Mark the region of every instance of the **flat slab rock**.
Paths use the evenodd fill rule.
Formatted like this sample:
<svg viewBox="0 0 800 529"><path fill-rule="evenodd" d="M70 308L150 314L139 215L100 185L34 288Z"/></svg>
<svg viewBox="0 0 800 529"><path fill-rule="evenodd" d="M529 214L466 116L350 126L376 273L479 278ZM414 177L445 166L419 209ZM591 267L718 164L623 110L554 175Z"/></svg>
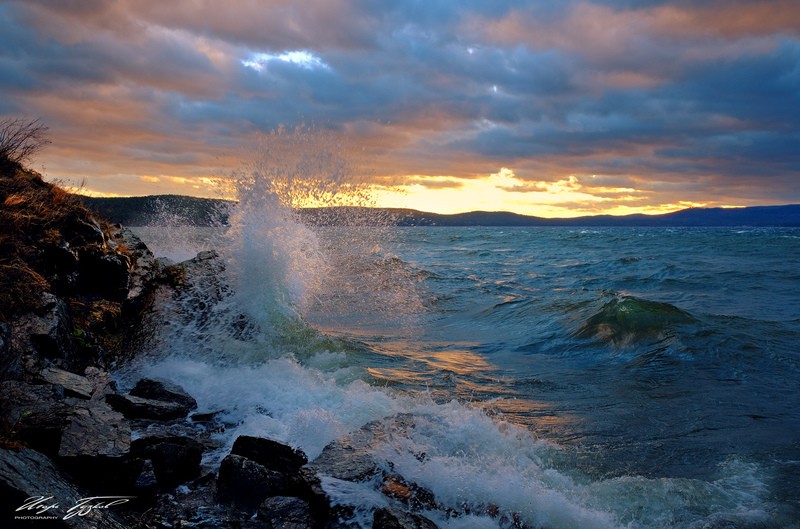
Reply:
<svg viewBox="0 0 800 529"><path fill-rule="evenodd" d="M64 458L91 457L120 458L125 456L129 453L131 444L131 429L122 415L101 402L90 401L76 406L62 435L58 456Z"/></svg>
<svg viewBox="0 0 800 529"><path fill-rule="evenodd" d="M134 387L129 393L133 396L143 398L175 403L182 405L190 410L196 409L198 406L197 401L180 386L167 380L144 378L138 381Z"/></svg>
<svg viewBox="0 0 800 529"><path fill-rule="evenodd" d="M50 367L42 370L39 376L42 380L50 384L63 386L66 394L89 400L94 390L94 385L88 378L57 368Z"/></svg>
<svg viewBox="0 0 800 529"><path fill-rule="evenodd" d="M139 397L132 395L111 394L106 396L106 400L112 408L122 413L125 417L133 419L142 419L169 420L183 418L187 416L190 410L187 406L174 402L170 402Z"/></svg>

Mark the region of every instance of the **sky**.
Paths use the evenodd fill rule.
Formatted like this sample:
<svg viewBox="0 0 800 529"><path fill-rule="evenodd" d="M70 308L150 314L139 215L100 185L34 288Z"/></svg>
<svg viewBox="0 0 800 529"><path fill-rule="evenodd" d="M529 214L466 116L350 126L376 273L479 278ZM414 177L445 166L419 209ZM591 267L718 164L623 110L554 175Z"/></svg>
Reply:
<svg viewBox="0 0 800 529"><path fill-rule="evenodd" d="M559 0L520 1L500 0L169 0L0 0L0 116L41 118L53 142L30 163L48 179L83 185L84 192L113 197L169 193L214 197L220 190L214 182L245 166L257 140L282 126L290 130L303 124L345 144L362 181L370 187L376 204L448 213L473 210L508 211L552 217L597 214L657 213L693 206L739 206L800 203L800 3L796 0Z"/></svg>

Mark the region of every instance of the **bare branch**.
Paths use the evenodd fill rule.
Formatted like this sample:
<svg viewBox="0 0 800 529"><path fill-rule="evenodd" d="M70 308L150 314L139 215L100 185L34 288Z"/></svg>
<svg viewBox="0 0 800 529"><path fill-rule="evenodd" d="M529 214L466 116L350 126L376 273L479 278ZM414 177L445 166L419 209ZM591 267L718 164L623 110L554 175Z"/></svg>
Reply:
<svg viewBox="0 0 800 529"><path fill-rule="evenodd" d="M31 157L51 142L47 138L48 127L42 124L39 119L5 118L0 121L0 166L18 165L30 160Z"/></svg>

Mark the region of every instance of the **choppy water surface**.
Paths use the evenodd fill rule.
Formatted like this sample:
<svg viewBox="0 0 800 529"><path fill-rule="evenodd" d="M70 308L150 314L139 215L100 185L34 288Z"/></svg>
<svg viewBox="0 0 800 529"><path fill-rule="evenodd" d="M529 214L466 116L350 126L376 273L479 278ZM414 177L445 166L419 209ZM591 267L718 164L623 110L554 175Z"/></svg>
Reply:
<svg viewBox="0 0 800 529"><path fill-rule="evenodd" d="M432 490L441 503L500 506L535 527L797 527L800 516L800 288L800 229L474 228L306 228L289 222L260 224L250 218L247 230L230 231L231 245L217 240L238 295L237 309L243 308L280 339L232 339L224 330L206 326L202 333L169 331L157 362L140 368L143 372L172 378L186 386L207 409L227 409L230 441L239 432L277 437L316 456L327 443L374 420L405 413L415 417L415 427L375 448L403 475ZM498 527L507 522L485 515L448 517L444 511L428 515L445 527ZM329 482L333 496L363 496L363 513L350 522L368 526L370 510L382 501L370 489L344 490ZM146 228L141 235L162 255L182 245L160 245L165 232ZM197 355L193 340L201 341L213 354ZM206 239L195 229L195 242Z"/></svg>

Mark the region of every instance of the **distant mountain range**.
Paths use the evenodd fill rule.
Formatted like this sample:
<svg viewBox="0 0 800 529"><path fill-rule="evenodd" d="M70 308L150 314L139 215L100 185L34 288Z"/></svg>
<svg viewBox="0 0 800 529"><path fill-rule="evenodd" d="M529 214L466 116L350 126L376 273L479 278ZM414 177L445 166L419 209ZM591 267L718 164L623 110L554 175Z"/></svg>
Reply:
<svg viewBox="0 0 800 529"><path fill-rule="evenodd" d="M299 210L299 214L306 222L317 225L373 225L424 226L575 226L595 227L606 226L682 227L724 227L743 226L766 227L800 227L800 205L790 205L737 208L691 208L660 215L635 214L622 216L602 215L571 218L545 218L505 212L474 212L446 215L406 209L342 207L338 208L311 208ZM120 198L81 197L85 204L109 221L132 226L141 225L172 225L177 224L201 226L223 225L227 223L229 210L233 202L217 199L210 199L171 195L156 195L142 197Z"/></svg>

